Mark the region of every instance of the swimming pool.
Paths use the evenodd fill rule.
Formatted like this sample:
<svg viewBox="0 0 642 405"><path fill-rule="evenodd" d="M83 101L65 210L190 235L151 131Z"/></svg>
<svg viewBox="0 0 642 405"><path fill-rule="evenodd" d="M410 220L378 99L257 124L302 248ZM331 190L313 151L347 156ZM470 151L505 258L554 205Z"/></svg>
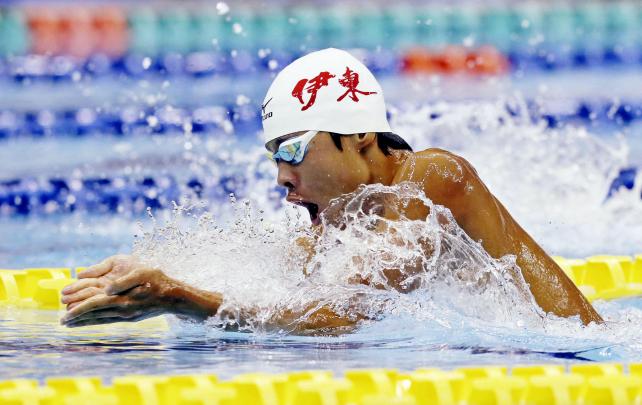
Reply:
<svg viewBox="0 0 642 405"><path fill-rule="evenodd" d="M40 11L11 6L1 11L0 31L11 35L0 47L0 268L84 267L114 253L130 251L165 265L173 275L200 285L229 292L235 299L294 300L286 290L299 276L282 275L283 248L308 221L297 208L284 206L283 192L275 186L275 168L263 157L260 139L259 103L275 71L304 50L327 46L351 47L380 75L394 129L416 149L442 147L465 156L508 209L548 252L571 259L602 254L629 256L642 253L642 182L636 173L642 164L642 113L640 60L639 5L627 2L557 7L536 3L526 6L445 8L410 4L359 10L352 6L276 8L270 12L218 2L214 7L175 4L175 14L146 8L73 9L64 19L54 3ZM470 294L445 288L430 297L372 296L369 305L388 305L384 316L348 335L307 337L255 329L253 333L225 332L212 325L187 324L170 317L129 324L70 329L58 325L59 311L0 305L0 380L65 376L99 376L106 381L128 374L167 375L210 373L226 379L248 372L280 373L314 369L338 372L364 368L418 369L426 366L447 369L475 365L568 364L595 362L642 363L642 299L633 297L595 303L608 326L582 328L576 320L545 319L533 322L529 314L491 306L499 297L476 295L478 310L470 309ZM325 257L327 274L334 277L344 258L341 252ZM191 208L172 212L172 200ZM78 41L90 32L95 35L88 45ZM465 253L474 250L474 244L464 243ZM276 298L264 297L271 287ZM67 31L68 19L76 29Z"/></svg>
<svg viewBox="0 0 642 405"><path fill-rule="evenodd" d="M545 332L516 331L506 328L469 324L443 326L429 321L418 325L410 318L390 319L367 327L355 334L341 337L302 337L223 332L195 326L171 329L161 320L145 320L142 325L128 324L69 330L57 324L57 312L32 310L3 311L2 344L3 367L2 378L37 378L59 376L101 376L108 380L114 377L131 374L158 374L165 375L211 373L225 379L243 373L260 372L279 373L299 370L322 369L339 373L356 368L391 368L410 370L426 367L452 368L473 365L563 364L593 362L640 362L639 346L620 342L617 333L626 333L625 326L607 333L579 336L568 334L555 336ZM616 303L597 305L598 310L607 317L627 308L641 308L640 300L624 300Z"/></svg>

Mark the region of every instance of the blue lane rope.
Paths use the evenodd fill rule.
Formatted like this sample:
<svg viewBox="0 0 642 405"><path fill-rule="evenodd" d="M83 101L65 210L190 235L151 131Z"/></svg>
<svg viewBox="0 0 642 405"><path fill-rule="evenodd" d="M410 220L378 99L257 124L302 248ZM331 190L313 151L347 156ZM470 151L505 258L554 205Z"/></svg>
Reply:
<svg viewBox="0 0 642 405"><path fill-rule="evenodd" d="M95 134L123 135L144 133L161 134L176 131L183 132L188 124L192 133L201 133L216 130L228 130L227 126L231 124L238 133L257 131L261 126L259 111L261 106L250 104L241 105L230 104L221 106L200 106L191 110L175 107L148 108L136 106L130 106L109 110L102 110L84 107L76 109L58 110L45 109L29 111L0 110L0 139L25 136L34 137L49 135L81 136ZM155 116L153 122L148 119Z"/></svg>
<svg viewBox="0 0 642 405"><path fill-rule="evenodd" d="M172 201L179 201L179 197L188 195L213 201L226 201L232 193L242 198L247 186L247 178L240 174L221 175L218 179L205 180L196 178L180 183L171 175L150 176L138 178L120 176L83 178L13 179L0 181L0 216L8 217L83 212L99 214L134 214L144 212L149 206L153 209L172 208ZM617 177L612 181L607 198L620 189L633 189L636 177L641 169L632 167L622 169ZM285 196L284 190L275 185L271 196L276 203Z"/></svg>
<svg viewBox="0 0 642 405"><path fill-rule="evenodd" d="M115 76L142 77L156 76L169 77L205 77L219 75L240 76L248 74L277 71L302 55L302 53L279 50L260 56L247 50L236 50L232 52L218 51L205 51L182 54L178 53L167 53L160 55L147 55L132 53L120 58L113 59L103 55L93 55L83 62L67 56L28 55L0 58L0 78L14 80L18 82L38 80L53 82L65 82L72 81L80 74L91 77ZM613 50L605 49L601 55L588 57L584 51L579 49L563 55L554 50L536 50L514 49L505 54L510 62L511 70L520 72L619 66L639 67L642 63L642 49L638 50L632 55L623 55ZM375 51L361 50L365 63L376 75L397 74L403 73L403 53L387 49L382 49Z"/></svg>
<svg viewBox="0 0 642 405"><path fill-rule="evenodd" d="M154 209L172 208L172 202L179 202L181 197L205 198L214 201L227 201L232 193L239 198L244 196L248 180L240 174L226 174L214 179L206 180L195 178L179 183L173 176L165 175L136 178L122 176L106 177L94 177L81 179L60 177L45 179L30 178L22 179L12 179L0 181L0 216L16 216L47 215L64 213L85 212L97 214L133 214L145 212L148 207ZM285 196L285 192L275 184L270 195L277 204Z"/></svg>
<svg viewBox="0 0 642 405"><path fill-rule="evenodd" d="M84 107L76 109L55 110L45 109L32 111L0 110L0 139L20 137L65 136L82 136L94 134L122 136L132 134L161 134L184 131L187 126L192 133L207 133L219 131L229 131L232 127L238 136L253 136L261 129L260 106L254 103L239 105L234 104L205 106L190 109L177 107L167 108L150 108L130 106L109 110L101 110ZM541 108L532 102L528 103L534 117L544 120L548 127L557 127L569 122L577 122L583 124L606 123L625 126L642 120L642 102L596 102L581 100L576 102L573 111L560 114L553 112L540 112ZM432 115L430 119L436 119L440 116ZM153 122L148 119L155 116Z"/></svg>
<svg viewBox="0 0 642 405"><path fill-rule="evenodd" d="M104 55L92 55L84 62L65 56L29 55L0 58L0 77L21 82L27 80L43 80L53 82L73 81L80 74L91 77L115 76L144 77L158 75L168 77L184 76L197 78L218 75L228 75L235 76L277 71L304 54L299 52L276 51L260 56L245 50L235 50L231 52L193 52L185 54L175 53L168 53L156 56L132 53L120 58L112 59ZM401 73L401 57L391 50L382 50L377 52L368 52L366 58L369 68L377 73Z"/></svg>

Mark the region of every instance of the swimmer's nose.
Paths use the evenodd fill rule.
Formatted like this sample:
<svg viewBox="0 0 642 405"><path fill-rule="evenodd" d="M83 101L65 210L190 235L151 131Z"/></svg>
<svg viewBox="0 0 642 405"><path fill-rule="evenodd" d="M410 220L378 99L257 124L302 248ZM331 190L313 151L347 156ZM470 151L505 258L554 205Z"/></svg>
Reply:
<svg viewBox="0 0 642 405"><path fill-rule="evenodd" d="M298 180L296 175L293 170L292 166L281 162L278 166L278 171L277 182L279 185L287 188L288 192L294 191L298 185Z"/></svg>

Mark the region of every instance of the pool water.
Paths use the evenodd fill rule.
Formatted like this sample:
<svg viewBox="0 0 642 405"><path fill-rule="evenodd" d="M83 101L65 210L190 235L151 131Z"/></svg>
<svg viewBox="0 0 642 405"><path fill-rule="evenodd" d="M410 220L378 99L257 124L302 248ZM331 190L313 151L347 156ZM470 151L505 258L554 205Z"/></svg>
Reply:
<svg viewBox="0 0 642 405"><path fill-rule="evenodd" d="M346 286L352 254L385 251L401 256L416 253L416 245L395 251L358 221L344 233L329 233L324 240L326 249L316 257L318 271L311 281L304 281L291 243L309 224L306 211L284 204L284 191L275 186L276 169L263 155L256 113L275 69L264 67L198 76L123 71L116 74L71 74L59 80L3 77L0 87L0 268L87 266L115 253L132 253L188 283L225 293L230 303L252 302L269 315L281 305L300 305L305 294L337 304L354 292ZM424 367L454 367L473 364L504 364L642 361L642 297L594 303L607 324L582 327L578 320L543 316L518 289L472 291L438 280L419 294L402 295L359 290L365 310L377 310L377 321L363 323L355 332L338 336L300 336L268 329L258 322L243 332L223 331L217 319L201 324L184 323L170 316L129 324L71 329L59 325L60 312L0 307L0 379L77 375L171 374L209 372L224 378L244 372L387 367L409 370ZM524 228L551 254L574 258L603 254L642 254L642 176L642 133L639 91L642 75L636 63L605 63L596 67L528 69L490 77L434 73L411 75L381 68L381 78L393 129L418 150L436 146L460 154L474 165L482 179ZM454 247L435 260L437 266L449 257L472 258L492 273L498 286L505 280L519 286L519 277L509 276L510 259L493 261L456 230L446 235L433 223L398 225L400 233L416 230L438 241L448 236ZM622 169L632 170L632 185L608 192ZM146 30L148 22L141 13L138 29ZM142 34L136 47L151 47ZM368 189L367 194L403 191ZM153 63L172 64L169 57ZM367 244L354 235L369 236ZM387 56L385 48L374 57Z"/></svg>
<svg viewBox="0 0 642 405"><path fill-rule="evenodd" d="M452 367L470 364L508 364L599 361L641 361L642 300L634 299L598 304L597 309L608 321L605 327L581 328L578 321L549 320L537 326L502 325L498 320L479 318L436 305L437 316L431 318L429 311L391 311L382 320L361 326L355 333L337 337L305 337L256 330L251 333L224 332L211 325L186 325L169 318L169 326L152 319L149 326L121 324L75 329L58 326L59 313L51 311L4 309L0 326L2 367L0 378L41 377L56 375L100 375L105 378L132 373L159 374L206 372L225 377L244 372L319 368L337 371L363 367L391 367L409 370L427 366ZM622 141L608 134L594 135L582 128L567 127L556 131L515 117L508 121L497 120L508 116L493 100L400 108L394 122L415 146L441 146L464 154L477 168L481 176L520 221L550 253L580 258L599 253L632 254L642 245L642 207L638 190L623 190L604 203L608 186L617 169L628 163ZM255 293L269 273L258 275L250 268L278 255L278 243L263 252L258 245L238 245L244 254L214 243L212 252L204 247L216 238L194 225L195 220L176 221L176 214L160 209L152 210L153 218L144 210L102 214L82 207L74 212L2 217L1 258L8 268L88 265L116 252L129 252L138 240L137 255L150 254L150 240L156 238L168 244L175 242L162 227L187 232L185 256L199 251L201 263L214 263L208 268L195 266L173 275L198 285L215 285L209 277L228 277L231 292ZM58 153L35 160L22 160L4 167L22 175L72 175L75 170L112 175L133 167L142 174L170 173L186 182L193 171L206 174L216 184L217 169L207 167L210 161L228 153L226 170L250 175L247 185L240 192L267 221L276 225L288 223L285 213L304 224L308 219L297 208L281 206L279 193L272 196L274 168L260 159L260 144L249 149L256 162L242 168L247 156L236 162L238 150L230 141L209 149L202 138L189 156L183 154L163 165L164 159L184 147L185 137L169 134L161 139L135 138L66 140ZM251 228L252 221L238 212L240 202L232 204L228 197L205 193L206 206L229 238L233 236L233 222L241 215L243 230ZM249 264L233 273L216 266L216 260L228 266L238 261ZM42 140L22 141L23 151L38 148ZM283 229L277 236L283 244L294 235ZM184 265L189 257L180 257L169 267ZM440 119L427 118L431 111L439 111ZM287 282L275 277L273 284ZM90 153L80 152L78 148L89 148Z"/></svg>
<svg viewBox="0 0 642 405"><path fill-rule="evenodd" d="M168 326L166 322L156 319L144 321L140 324L121 324L75 329L68 329L57 324L59 315L54 311L20 310L2 310L0 355L3 365L0 378L42 378L46 376L102 376L107 379L128 374L162 374L213 373L224 379L245 372L281 372L312 369L323 369L341 372L348 369L385 367L412 370L423 367L453 368L466 365L567 363L592 362L640 362L640 333L632 331L642 318L642 301L638 299L596 305L598 311L606 317L619 317L618 312L625 311L636 314L637 318L623 324L614 324L605 331L586 332L578 336L568 332L557 336L547 331L517 331L481 325L451 325L447 327L427 321L421 322L411 319L391 319L370 325L357 333L338 337L310 337L224 332L196 325Z"/></svg>

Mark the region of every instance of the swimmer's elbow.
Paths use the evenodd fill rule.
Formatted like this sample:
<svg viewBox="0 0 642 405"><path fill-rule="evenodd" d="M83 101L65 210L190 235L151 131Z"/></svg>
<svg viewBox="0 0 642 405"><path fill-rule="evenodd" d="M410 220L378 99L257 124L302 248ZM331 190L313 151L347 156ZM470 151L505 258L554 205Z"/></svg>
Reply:
<svg viewBox="0 0 642 405"><path fill-rule="evenodd" d="M340 315L326 305L312 311L306 311L303 313L298 313L291 311L287 311L281 315L280 320L281 327L291 333L299 335L339 335L353 332L357 327L359 322L367 318L360 314Z"/></svg>

